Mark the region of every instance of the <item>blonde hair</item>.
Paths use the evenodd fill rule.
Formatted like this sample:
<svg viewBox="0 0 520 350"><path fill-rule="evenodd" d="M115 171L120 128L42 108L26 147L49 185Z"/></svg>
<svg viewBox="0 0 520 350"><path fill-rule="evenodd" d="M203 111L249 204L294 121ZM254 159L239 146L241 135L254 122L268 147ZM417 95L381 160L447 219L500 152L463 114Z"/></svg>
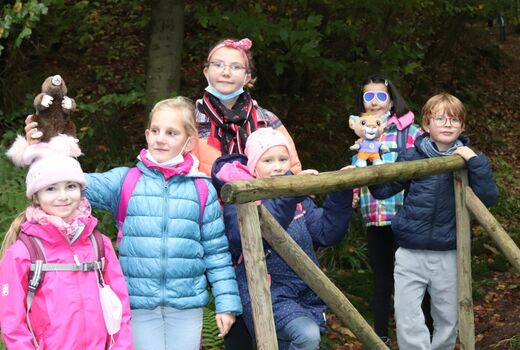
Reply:
<svg viewBox="0 0 520 350"><path fill-rule="evenodd" d="M1 245L0 252L0 260L2 259L5 253L10 246L16 241L21 230L21 225L26 221L25 214L25 210L17 215L11 224L5 235Z"/></svg>
<svg viewBox="0 0 520 350"><path fill-rule="evenodd" d="M187 134L191 137L196 137L198 134L195 118L195 105L193 101L188 98L181 96L176 97L167 99L157 102L151 111L149 117L148 126L149 128L154 113L159 110L165 109L169 109L176 110L181 112L184 120L184 127Z"/></svg>
<svg viewBox="0 0 520 350"><path fill-rule="evenodd" d="M450 94L446 93L440 93L430 98L425 104L422 109L422 124L423 128L429 126L430 120L434 116L433 114L436 109L440 106L442 106L446 114L451 117L458 117L461 121L461 126L464 127L465 123L466 111L464 106L462 102L456 97Z"/></svg>

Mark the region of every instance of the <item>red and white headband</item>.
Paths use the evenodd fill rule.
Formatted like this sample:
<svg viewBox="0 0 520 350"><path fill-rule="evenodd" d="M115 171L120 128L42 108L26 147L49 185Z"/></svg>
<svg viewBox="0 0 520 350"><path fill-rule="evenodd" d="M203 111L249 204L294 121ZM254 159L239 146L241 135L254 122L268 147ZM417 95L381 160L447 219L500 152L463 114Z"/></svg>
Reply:
<svg viewBox="0 0 520 350"><path fill-rule="evenodd" d="M247 54L248 50L252 47L252 42L249 38L245 38L237 41L230 39L225 40L221 43L215 46L209 53L207 58L208 62L210 58L214 52L223 47L228 47L236 49L240 51L244 59L246 65L246 69L249 69L249 60Z"/></svg>

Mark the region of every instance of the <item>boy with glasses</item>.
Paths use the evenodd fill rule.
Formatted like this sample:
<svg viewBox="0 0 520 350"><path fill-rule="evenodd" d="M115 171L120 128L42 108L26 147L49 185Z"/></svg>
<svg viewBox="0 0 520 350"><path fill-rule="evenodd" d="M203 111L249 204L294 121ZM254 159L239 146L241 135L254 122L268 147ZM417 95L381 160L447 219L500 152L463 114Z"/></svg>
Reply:
<svg viewBox="0 0 520 350"><path fill-rule="evenodd" d="M395 289L394 302L398 344L401 349L414 350L445 350L454 348L457 336L458 311L457 304L456 231L453 174L449 172L401 182L394 182L368 187L375 198L387 198L404 189L406 194L403 206L397 214L392 223L392 229L399 247L395 255L395 267L394 271ZM426 132L415 141L415 148L408 149L399 155L397 161L408 161L457 154L464 158L467 163L469 185L482 202L489 207L497 201L498 193L489 162L483 154L477 154L467 146L469 141L462 133L465 123L465 109L460 100L449 94L443 93L429 98L422 110L423 118L422 126ZM426 290L431 294L431 313L435 326L432 340L426 326L421 308L421 303Z"/></svg>

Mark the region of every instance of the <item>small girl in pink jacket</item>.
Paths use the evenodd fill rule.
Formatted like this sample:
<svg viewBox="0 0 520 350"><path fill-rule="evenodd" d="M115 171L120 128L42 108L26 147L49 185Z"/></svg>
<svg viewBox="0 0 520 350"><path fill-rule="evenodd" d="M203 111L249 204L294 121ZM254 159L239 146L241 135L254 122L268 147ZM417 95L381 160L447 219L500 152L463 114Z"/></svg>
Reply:
<svg viewBox="0 0 520 350"><path fill-rule="evenodd" d="M0 326L3 340L8 349L24 350L28 349L55 350L70 349L80 350L133 349L130 327L130 314L127 289L120 265L109 238L96 232L97 219L92 216L89 202L82 196L81 191L85 185L85 177L78 161L72 157L81 154L72 137L60 135L48 142L30 146L21 140L6 153L18 165L30 165L26 180L26 195L33 203L14 220L5 236L0 253ZM20 234L25 239L36 243L45 256L43 278L34 293L30 292L29 283L37 264L32 264L28 246L20 239Z"/></svg>

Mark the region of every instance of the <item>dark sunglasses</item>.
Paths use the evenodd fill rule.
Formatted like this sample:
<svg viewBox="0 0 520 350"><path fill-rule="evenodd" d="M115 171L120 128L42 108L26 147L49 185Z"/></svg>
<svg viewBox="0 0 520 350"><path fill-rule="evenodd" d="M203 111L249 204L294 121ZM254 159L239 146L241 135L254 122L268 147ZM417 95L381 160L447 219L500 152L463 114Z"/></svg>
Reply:
<svg viewBox="0 0 520 350"><path fill-rule="evenodd" d="M369 103L373 101L375 97L378 101L382 103L386 102L389 98L389 96L387 92L381 91L368 91L363 93L363 99L365 103Z"/></svg>

